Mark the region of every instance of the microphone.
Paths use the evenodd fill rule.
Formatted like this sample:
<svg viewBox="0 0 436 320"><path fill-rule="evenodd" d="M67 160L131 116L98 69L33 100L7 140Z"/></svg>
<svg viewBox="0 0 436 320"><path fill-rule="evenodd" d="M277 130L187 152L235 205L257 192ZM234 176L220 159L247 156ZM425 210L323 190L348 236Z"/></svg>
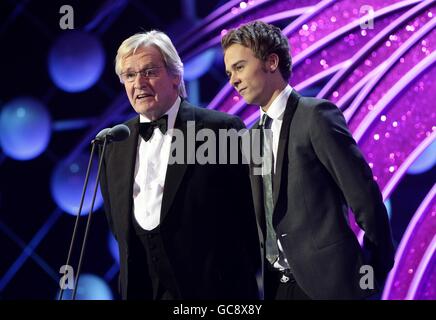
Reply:
<svg viewBox="0 0 436 320"><path fill-rule="evenodd" d="M122 123L111 128L106 128L101 130L92 141L92 147L83 189L79 207L74 227L66 264L68 267L70 262L76 236L79 221L83 205L85 194L87 188L89 176L96 144L102 144L102 150L99 158L97 174L90 210L88 216L85 232L80 254L76 277L73 288L72 300L75 300L80 274L84 254L86 246L91 219L100 177L103 158L107 144L113 141L118 142L127 139L130 135L130 131L128 127ZM63 285L61 288L58 300L62 300L64 289Z"/></svg>
<svg viewBox="0 0 436 320"><path fill-rule="evenodd" d="M120 141L124 140L130 136L130 130L127 126L123 124L119 124L111 128L106 128L101 130L96 136L94 140L92 140L92 143L102 144L107 137L107 143L109 143L113 141Z"/></svg>
<svg viewBox="0 0 436 320"><path fill-rule="evenodd" d="M130 130L126 125L122 124L117 124L119 125L116 125L109 130L108 129L107 136L109 141L121 141L127 139L130 135ZM104 131L105 129L101 130Z"/></svg>
<svg viewBox="0 0 436 320"><path fill-rule="evenodd" d="M92 143L103 143L106 136L111 129L112 128L105 128L100 131L92 141Z"/></svg>

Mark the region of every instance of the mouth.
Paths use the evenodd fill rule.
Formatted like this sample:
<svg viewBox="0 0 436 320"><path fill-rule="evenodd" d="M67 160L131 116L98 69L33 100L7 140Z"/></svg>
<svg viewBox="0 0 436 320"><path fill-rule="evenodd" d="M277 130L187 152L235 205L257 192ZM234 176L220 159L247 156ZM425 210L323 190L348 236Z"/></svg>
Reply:
<svg viewBox="0 0 436 320"><path fill-rule="evenodd" d="M241 96L243 93L247 88L244 88L242 89L241 89L238 91Z"/></svg>
<svg viewBox="0 0 436 320"><path fill-rule="evenodd" d="M136 100L142 100L150 97L154 97L154 95L149 93L142 93L144 94L140 94L136 95L135 101Z"/></svg>

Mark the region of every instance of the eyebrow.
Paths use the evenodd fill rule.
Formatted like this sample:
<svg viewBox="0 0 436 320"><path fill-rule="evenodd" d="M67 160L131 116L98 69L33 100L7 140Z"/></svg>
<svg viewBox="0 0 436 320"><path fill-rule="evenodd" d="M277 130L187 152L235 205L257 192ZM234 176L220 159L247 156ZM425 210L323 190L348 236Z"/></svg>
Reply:
<svg viewBox="0 0 436 320"><path fill-rule="evenodd" d="M240 63L245 62L247 62L247 60L246 60L240 59L242 60L239 60L231 65L230 69L234 69L236 66L237 65ZM228 70L226 70L226 72L228 75L230 71Z"/></svg>
<svg viewBox="0 0 436 320"><path fill-rule="evenodd" d="M140 68L139 70L143 70L148 69L157 68L158 66L159 65L152 64L149 64L145 65L146 66ZM123 72L121 73L132 71L134 71L135 68L131 67L126 68L128 69L123 70Z"/></svg>

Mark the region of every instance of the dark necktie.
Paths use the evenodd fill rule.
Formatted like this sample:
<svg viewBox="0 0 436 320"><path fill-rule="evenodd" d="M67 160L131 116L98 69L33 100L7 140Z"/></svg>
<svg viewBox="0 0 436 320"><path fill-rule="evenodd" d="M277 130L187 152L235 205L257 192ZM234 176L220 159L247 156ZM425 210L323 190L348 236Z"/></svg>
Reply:
<svg viewBox="0 0 436 320"><path fill-rule="evenodd" d="M168 115L165 115L160 118L156 120L149 122L147 122L139 123L139 133L144 140L147 141L152 137L155 128L159 128L163 135L167 132L167 129Z"/></svg>
<svg viewBox="0 0 436 320"><path fill-rule="evenodd" d="M273 226L272 219L274 207L273 204L273 194L272 183L274 162L273 151L272 131L267 129L271 128L272 119L265 113L262 117L260 124L261 136L260 146L263 159L262 164L263 168L262 172L262 176L264 195L264 204L266 223L266 256L268 261L272 264L277 260L279 252L278 251L276 234Z"/></svg>

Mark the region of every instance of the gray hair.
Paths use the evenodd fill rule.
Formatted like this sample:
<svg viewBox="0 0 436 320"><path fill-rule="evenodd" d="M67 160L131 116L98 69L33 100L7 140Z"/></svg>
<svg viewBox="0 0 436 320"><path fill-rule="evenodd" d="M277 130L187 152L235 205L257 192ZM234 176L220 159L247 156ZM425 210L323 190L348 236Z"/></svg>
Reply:
<svg viewBox="0 0 436 320"><path fill-rule="evenodd" d="M123 59L135 53L138 48L152 46L156 47L162 54L166 67L170 74L180 77L180 83L178 89L178 94L182 97L187 97L186 90L183 78L184 71L182 62L171 40L165 33L153 29L152 31L136 34L123 41L123 42L118 49L115 61L115 72L120 78Z"/></svg>

